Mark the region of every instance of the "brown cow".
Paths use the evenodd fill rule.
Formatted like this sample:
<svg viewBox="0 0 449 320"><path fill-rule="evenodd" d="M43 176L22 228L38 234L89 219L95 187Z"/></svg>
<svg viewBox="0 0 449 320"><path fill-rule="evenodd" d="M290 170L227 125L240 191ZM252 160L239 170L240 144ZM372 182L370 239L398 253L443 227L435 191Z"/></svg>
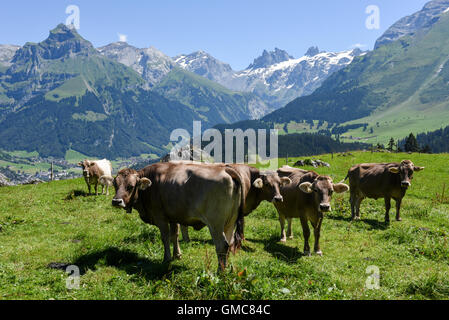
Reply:
<svg viewBox="0 0 449 320"><path fill-rule="evenodd" d="M314 229L315 242L314 245L314 252L319 255L322 255L319 242L322 223L324 218L324 214L331 211L331 206L330 204L333 192L342 193L349 191L349 186L342 183L334 184L331 177L326 176L322 176L315 172L290 168L287 170L285 168L278 170L279 176L287 176L291 179L292 183L281 188L281 193L285 201L274 204L279 214L283 241L285 238L284 224L286 219L299 218L303 229L304 241L304 255L310 255L309 239L310 235L309 222L311 223Z"/></svg>
<svg viewBox="0 0 449 320"><path fill-rule="evenodd" d="M424 170L424 167L416 167L411 160L405 160L400 163L361 164L353 166L349 171L346 179L349 179L351 194L350 200L351 206L352 220L360 220L360 205L364 198L371 198L375 199L384 198L386 210L385 217L385 223L390 223L390 218L389 213L391 206L391 198L395 199L396 203L396 220L401 222L400 211L401 204L408 188L410 187L414 172Z"/></svg>
<svg viewBox="0 0 449 320"><path fill-rule="evenodd" d="M102 194L104 195L106 186L106 195L109 196L109 188L112 184L112 167L110 161L105 159L97 161L85 160L77 164L83 169L83 175L85 179L90 195L91 193L91 185L95 185L95 193L98 197L98 184L102 185Z"/></svg>
<svg viewBox="0 0 449 320"><path fill-rule="evenodd" d="M259 206L262 201L277 202L282 202L283 198L280 192L280 187L291 183L291 180L287 177L279 177L277 173L269 171L263 172L256 168L243 164L203 164L203 165L227 167L228 166L233 168L241 175L244 185L244 203L243 212L245 217L254 211ZM183 240L188 242L189 240L188 228L185 226L181 226ZM241 228L243 237L244 226L242 224ZM186 164L190 162L182 162ZM242 223L245 220L241 220Z"/></svg>
<svg viewBox="0 0 449 320"><path fill-rule="evenodd" d="M174 245L173 254L175 258L181 258L181 253L178 242L179 228L178 224L192 226L197 229L208 227L215 245L219 264L219 270L223 270L226 266L229 249L238 249L241 244L241 233L237 221L243 218L243 186L240 174L230 167L207 166L194 164L170 163L157 163L138 171L126 169L120 171L114 181L116 194L112 202L113 206L125 209L129 213L135 208L144 222L155 225L160 229L162 240L164 244L164 262L171 262L170 245L170 239ZM233 231L237 225L237 231Z"/></svg>

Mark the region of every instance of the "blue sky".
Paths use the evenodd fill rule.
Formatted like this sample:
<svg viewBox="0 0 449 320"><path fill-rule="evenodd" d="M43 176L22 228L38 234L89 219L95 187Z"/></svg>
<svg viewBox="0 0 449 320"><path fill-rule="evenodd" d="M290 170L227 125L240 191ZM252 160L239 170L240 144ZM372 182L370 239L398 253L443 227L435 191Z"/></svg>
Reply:
<svg viewBox="0 0 449 320"><path fill-rule="evenodd" d="M65 22L68 15L65 12L68 5L77 5L80 9L80 34L98 47L119 40L119 34L126 35L129 44L139 47L154 46L170 56L201 50L206 51L222 61L229 63L236 70L245 69L264 49L271 50L277 47L296 57L302 56L310 46L317 45L320 49L328 51L338 51L345 50L356 44L366 45L365 49L371 49L376 39L392 24L400 18L420 10L428 0L271 0L165 0L161 1L151 0L107 1L101 0L42 0L36 1L26 0L7 0L2 2L0 14L0 43L22 45L28 41L39 42L46 38L50 29L54 28L58 23ZM369 5L377 5L380 10L380 30L368 30L365 25L368 15L365 11Z"/></svg>

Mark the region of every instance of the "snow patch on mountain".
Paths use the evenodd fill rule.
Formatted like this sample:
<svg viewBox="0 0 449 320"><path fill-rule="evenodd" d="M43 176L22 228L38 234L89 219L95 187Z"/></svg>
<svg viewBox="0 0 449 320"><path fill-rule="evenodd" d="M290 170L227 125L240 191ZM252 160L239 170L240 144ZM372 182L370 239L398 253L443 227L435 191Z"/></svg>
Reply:
<svg viewBox="0 0 449 320"><path fill-rule="evenodd" d="M20 48L20 46L12 45L0 45L0 65L8 67L11 66L12 62L11 62L15 54Z"/></svg>

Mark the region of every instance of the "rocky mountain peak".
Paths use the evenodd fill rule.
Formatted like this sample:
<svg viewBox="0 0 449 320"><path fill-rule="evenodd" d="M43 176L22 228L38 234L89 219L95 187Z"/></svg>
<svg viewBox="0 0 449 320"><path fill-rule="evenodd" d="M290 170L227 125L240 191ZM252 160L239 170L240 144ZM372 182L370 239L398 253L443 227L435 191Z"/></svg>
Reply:
<svg viewBox="0 0 449 320"><path fill-rule="evenodd" d="M402 18L392 26L376 41L375 50L381 46L397 40L405 36L411 36L420 31L428 31L435 23L439 21L442 14L449 12L449 0L435 0L429 2L419 11L412 15Z"/></svg>
<svg viewBox="0 0 449 320"><path fill-rule="evenodd" d="M200 50L195 52L188 55L180 55L174 58L174 61L182 68L199 75L204 77L210 80L215 81L220 83L222 79L234 73L234 72L229 64L224 63L210 55L210 54L204 51Z"/></svg>
<svg viewBox="0 0 449 320"><path fill-rule="evenodd" d="M140 74L147 81L150 86L153 86L162 80L175 66L175 64L173 60L157 49L153 47L141 49L133 46L125 42L116 42L97 49L102 55L110 59L118 62L130 67Z"/></svg>
<svg viewBox="0 0 449 320"><path fill-rule="evenodd" d="M305 56L307 56L311 57L315 56L320 53L320 51L318 47L317 46L313 46L309 48L305 54Z"/></svg>
<svg viewBox="0 0 449 320"><path fill-rule="evenodd" d="M50 34L46 41L51 41L62 42L80 37L75 28L70 27L63 24L59 24L57 27L50 31Z"/></svg>
<svg viewBox="0 0 449 320"><path fill-rule="evenodd" d="M27 43L21 48L17 52L12 62L15 63L25 63L31 59L33 61L38 61L42 59L54 60L75 55L90 55L98 53L91 43L81 37L75 29L70 28L63 24L59 24L55 29L51 30L47 39L37 44L35 43Z"/></svg>
<svg viewBox="0 0 449 320"><path fill-rule="evenodd" d="M282 62L290 60L295 58L291 56L285 51L278 48L274 48L276 49L273 51L268 52L267 50L264 50L261 56L255 59L254 62L246 69L254 69L265 68L272 65Z"/></svg>

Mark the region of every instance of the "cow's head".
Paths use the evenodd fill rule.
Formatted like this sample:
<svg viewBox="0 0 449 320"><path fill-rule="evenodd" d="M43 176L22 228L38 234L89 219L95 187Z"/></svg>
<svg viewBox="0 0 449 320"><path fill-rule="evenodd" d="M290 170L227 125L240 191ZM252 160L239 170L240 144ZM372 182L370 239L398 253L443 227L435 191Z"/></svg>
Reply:
<svg viewBox="0 0 449 320"><path fill-rule="evenodd" d="M152 183L149 179L140 177L137 171L130 169L122 169L118 174L113 183L115 188L116 193L112 201L112 205L115 207L125 209L129 213L131 213L133 208L137 201L139 196L139 191L144 190L151 186Z"/></svg>
<svg viewBox="0 0 449 320"><path fill-rule="evenodd" d="M331 203L333 193L343 193L349 191L349 186L343 183L334 184L331 177L326 176L319 176L312 182L305 182L299 185L300 190L305 193L309 194L313 194L315 201L317 205L317 210L322 214L326 213L331 211Z"/></svg>
<svg viewBox="0 0 449 320"><path fill-rule="evenodd" d="M269 200L273 202L282 202L283 198L280 192L280 187L290 184L292 181L287 177L281 177L275 172L266 172L260 174L260 177L256 179L253 183L253 187L260 190L263 196L263 198Z"/></svg>
<svg viewBox="0 0 449 320"><path fill-rule="evenodd" d="M94 163L88 160L86 160L79 162L78 165L79 166L83 169L83 176L86 178L90 178L90 173L89 169Z"/></svg>
<svg viewBox="0 0 449 320"><path fill-rule="evenodd" d="M413 178L413 174L415 171L417 172L421 171L425 169L424 167L416 167L413 163L412 161L408 160L403 160L400 165L396 167L388 168L391 173L400 175L401 187L405 189L408 189L411 185L411 181Z"/></svg>

